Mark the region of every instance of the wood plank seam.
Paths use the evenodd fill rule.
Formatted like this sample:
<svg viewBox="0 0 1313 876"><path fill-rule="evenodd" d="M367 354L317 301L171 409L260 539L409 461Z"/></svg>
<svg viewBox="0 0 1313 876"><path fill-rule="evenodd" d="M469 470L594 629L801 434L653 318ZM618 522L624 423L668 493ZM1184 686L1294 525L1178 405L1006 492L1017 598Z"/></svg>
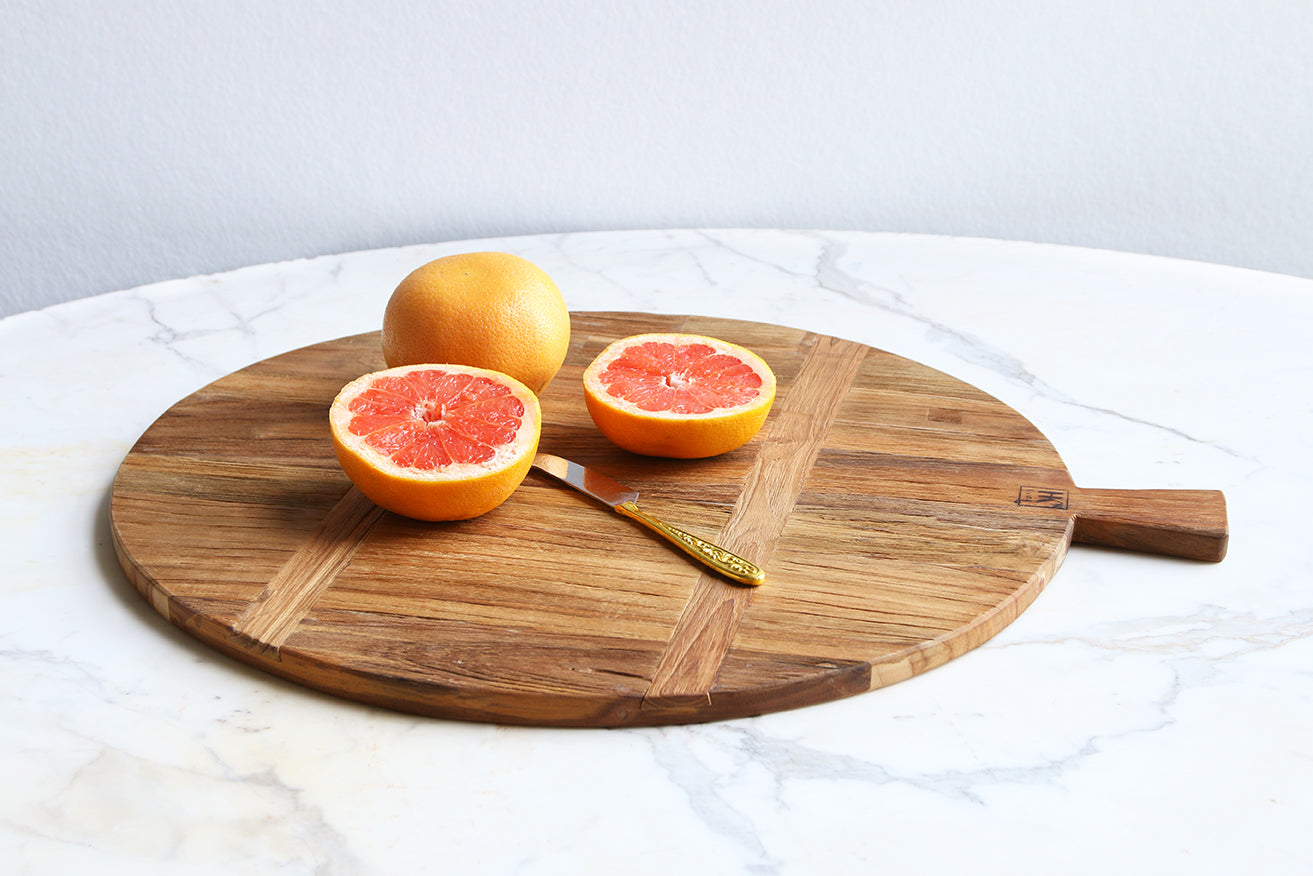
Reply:
<svg viewBox="0 0 1313 876"><path fill-rule="evenodd" d="M824 335L809 336L807 354L792 385L770 417L757 456L729 519L715 541L728 549L765 567L852 382L856 377L868 350L864 345ZM673 705L694 698L710 701L710 691L755 589L736 585L708 572L699 576L659 660L643 702L644 708L660 708L665 702ZM764 586L770 586L769 572Z"/></svg>
<svg viewBox="0 0 1313 876"><path fill-rule="evenodd" d="M248 637L273 652L274 656L339 573L346 568L357 549L384 511L352 486L329 511L315 532L275 573L260 595L243 613L234 627L235 632Z"/></svg>

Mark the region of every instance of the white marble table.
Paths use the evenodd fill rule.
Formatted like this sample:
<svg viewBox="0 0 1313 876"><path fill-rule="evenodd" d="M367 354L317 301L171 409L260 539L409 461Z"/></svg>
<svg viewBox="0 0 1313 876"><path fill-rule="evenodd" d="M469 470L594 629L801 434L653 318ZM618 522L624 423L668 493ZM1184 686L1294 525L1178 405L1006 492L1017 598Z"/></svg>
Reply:
<svg viewBox="0 0 1313 876"><path fill-rule="evenodd" d="M262 266L119 292L0 320L0 517L7 543L0 557L0 870L7 873L568 874L591 873L1304 873L1313 871L1313 563L1303 498L1312 491L1313 281L1202 264L1034 244L899 235L756 230L565 234L417 246ZM1082 487L1223 489L1229 499L1231 554L1216 566L1074 546L1049 589L1014 623L978 650L910 681L838 702L750 719L694 726L611 731L516 728L425 719L345 702L276 679L222 657L159 618L128 584L111 553L107 507L112 475L134 440L173 402L239 366L310 343L377 328L389 291L411 268L439 255L477 248L517 252L550 272L573 310L641 310L752 318L852 338L942 369L1003 399L1045 431Z"/></svg>

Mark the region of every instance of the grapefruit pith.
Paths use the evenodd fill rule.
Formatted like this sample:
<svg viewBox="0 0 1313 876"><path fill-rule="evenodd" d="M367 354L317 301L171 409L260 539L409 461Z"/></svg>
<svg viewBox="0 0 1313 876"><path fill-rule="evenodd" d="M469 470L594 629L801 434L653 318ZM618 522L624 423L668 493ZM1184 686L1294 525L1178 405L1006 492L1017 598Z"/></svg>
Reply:
<svg viewBox="0 0 1313 876"><path fill-rule="evenodd" d="M746 443L761 429L775 396L776 382L773 372L759 356L738 345L705 336L675 333L655 333L632 336L612 343L596 357L584 372L585 402L595 424L608 439L624 449L644 455L678 458L701 458L728 452Z"/></svg>
<svg viewBox="0 0 1313 876"><path fill-rule="evenodd" d="M352 482L376 504L401 515L429 521L469 519L490 511L508 498L525 478L537 447L542 424L537 396L520 382L500 372L466 366L425 364L399 367L367 374L344 386L332 404L328 418L339 463Z"/></svg>

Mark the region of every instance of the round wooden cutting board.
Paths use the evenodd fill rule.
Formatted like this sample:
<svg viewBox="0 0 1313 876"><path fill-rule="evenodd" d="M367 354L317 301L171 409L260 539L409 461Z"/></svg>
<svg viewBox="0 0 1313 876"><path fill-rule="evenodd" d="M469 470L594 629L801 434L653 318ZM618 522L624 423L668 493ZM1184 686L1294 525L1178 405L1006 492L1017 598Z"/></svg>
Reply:
<svg viewBox="0 0 1313 876"><path fill-rule="evenodd" d="M509 501L484 517L460 523L423 523L383 512L355 491L335 461L326 413L339 388L359 375L384 367L377 332L330 341L268 359L219 380L174 405L147 430L122 463L111 494L112 533L121 564L142 595L170 621L218 650L288 679L341 696L406 711L458 719L566 726L652 725L724 719L823 702L890 684L946 662L990 638L1019 614L1054 575L1072 539L1211 561L1221 560L1228 539L1224 501L1217 491L1088 491L1075 487L1058 453L1030 422L1000 401L939 371L857 343L773 325L698 317L576 312L568 362L542 394L544 425L539 449L584 464L642 492L640 507L764 566L767 580L757 589L718 578L630 520L534 471ZM780 381L776 403L760 435L739 450L705 461L641 458L617 449L596 431L584 407L581 374L591 359L616 338L655 330L707 334L748 347L768 361Z"/></svg>

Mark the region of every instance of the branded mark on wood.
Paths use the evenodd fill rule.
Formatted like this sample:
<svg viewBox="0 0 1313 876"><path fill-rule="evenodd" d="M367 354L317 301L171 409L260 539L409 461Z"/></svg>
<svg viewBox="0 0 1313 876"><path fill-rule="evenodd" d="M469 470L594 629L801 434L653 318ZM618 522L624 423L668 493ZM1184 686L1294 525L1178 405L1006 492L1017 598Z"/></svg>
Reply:
<svg viewBox="0 0 1313 876"><path fill-rule="evenodd" d="M1069 494L1068 490L1031 486L1020 486L1016 504L1022 506L1066 510L1069 505Z"/></svg>

